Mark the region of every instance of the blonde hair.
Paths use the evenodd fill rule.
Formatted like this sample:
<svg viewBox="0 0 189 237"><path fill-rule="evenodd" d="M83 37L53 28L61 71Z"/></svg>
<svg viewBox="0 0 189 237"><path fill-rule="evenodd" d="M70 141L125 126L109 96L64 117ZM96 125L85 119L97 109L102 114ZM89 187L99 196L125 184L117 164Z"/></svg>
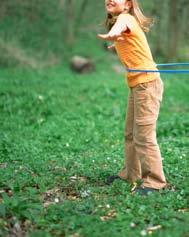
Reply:
<svg viewBox="0 0 189 237"><path fill-rule="evenodd" d="M138 22L140 26L144 32L148 32L153 24L153 19L145 16L144 15L137 1L138 0L127 0L132 2L132 7L128 10L130 11L125 10L121 13L129 13L135 17L135 18ZM118 16L112 16L112 15L108 13L106 18L105 20L105 24L107 27L109 31L115 23L117 19Z"/></svg>

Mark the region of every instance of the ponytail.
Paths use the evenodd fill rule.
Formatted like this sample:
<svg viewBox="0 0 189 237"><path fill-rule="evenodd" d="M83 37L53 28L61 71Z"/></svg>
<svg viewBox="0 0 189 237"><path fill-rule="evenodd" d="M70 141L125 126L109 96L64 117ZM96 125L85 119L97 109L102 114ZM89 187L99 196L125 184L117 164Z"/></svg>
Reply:
<svg viewBox="0 0 189 237"><path fill-rule="evenodd" d="M132 1L132 8L130 9L130 13L134 16L139 23L141 27L144 32L148 32L150 29L150 28L153 24L153 19L151 18L149 18L145 16L144 15L141 10L137 1L138 0L129 0Z"/></svg>

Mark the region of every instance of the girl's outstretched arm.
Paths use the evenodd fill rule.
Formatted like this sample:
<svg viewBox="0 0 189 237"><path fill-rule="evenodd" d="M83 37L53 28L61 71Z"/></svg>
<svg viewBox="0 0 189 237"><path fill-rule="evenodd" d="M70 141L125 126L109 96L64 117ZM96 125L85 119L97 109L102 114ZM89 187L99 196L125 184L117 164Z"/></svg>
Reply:
<svg viewBox="0 0 189 237"><path fill-rule="evenodd" d="M123 35L122 37L121 33L126 31L128 29L126 24L123 19L122 15L120 15L117 20L116 22L110 31L106 34L100 34L96 35L101 39L106 40L117 40L119 41L124 40Z"/></svg>

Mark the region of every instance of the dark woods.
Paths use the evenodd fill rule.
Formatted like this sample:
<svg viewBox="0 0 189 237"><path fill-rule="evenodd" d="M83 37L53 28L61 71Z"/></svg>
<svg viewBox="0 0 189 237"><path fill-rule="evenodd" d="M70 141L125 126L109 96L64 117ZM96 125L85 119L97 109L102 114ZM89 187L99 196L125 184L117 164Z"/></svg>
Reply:
<svg viewBox="0 0 189 237"><path fill-rule="evenodd" d="M74 0L56 0L52 1L48 0L13 0L0 0L1 4L0 13L0 65L13 64L19 62L35 66L34 60L43 58L47 59L51 62L56 62L59 60L67 60L70 55L70 50L77 49L80 43L84 40L90 45L90 39L94 44L94 39L99 31L105 31L105 27L101 26L106 15L104 9L104 1ZM154 17L155 22L154 26L148 36L150 45L155 56L167 61L172 60L188 60L189 56L189 48L188 44L189 34L187 26L187 21L189 17L189 0L168 0L164 1L154 0L145 0L147 1L138 0L147 16Z"/></svg>

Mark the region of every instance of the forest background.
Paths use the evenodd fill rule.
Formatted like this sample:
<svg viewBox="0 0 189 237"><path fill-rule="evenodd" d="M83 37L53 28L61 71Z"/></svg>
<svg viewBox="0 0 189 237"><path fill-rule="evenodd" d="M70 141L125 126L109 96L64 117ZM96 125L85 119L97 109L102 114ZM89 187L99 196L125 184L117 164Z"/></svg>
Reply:
<svg viewBox="0 0 189 237"><path fill-rule="evenodd" d="M33 67L43 66L65 62L69 60L72 55L78 54L98 60L103 53L102 42L97 39L96 34L100 32L106 32L102 22L105 18L104 1L76 0L56 0L52 1L48 0L23 0L1 0L0 17L0 67L24 64ZM153 54L158 60L162 62L185 60L189 57L189 48L188 43L189 33L186 26L189 15L189 1L185 0L168 0L164 1L152 0L154 1L141 0L140 3L146 15L154 18L154 26L148 36L149 41Z"/></svg>

